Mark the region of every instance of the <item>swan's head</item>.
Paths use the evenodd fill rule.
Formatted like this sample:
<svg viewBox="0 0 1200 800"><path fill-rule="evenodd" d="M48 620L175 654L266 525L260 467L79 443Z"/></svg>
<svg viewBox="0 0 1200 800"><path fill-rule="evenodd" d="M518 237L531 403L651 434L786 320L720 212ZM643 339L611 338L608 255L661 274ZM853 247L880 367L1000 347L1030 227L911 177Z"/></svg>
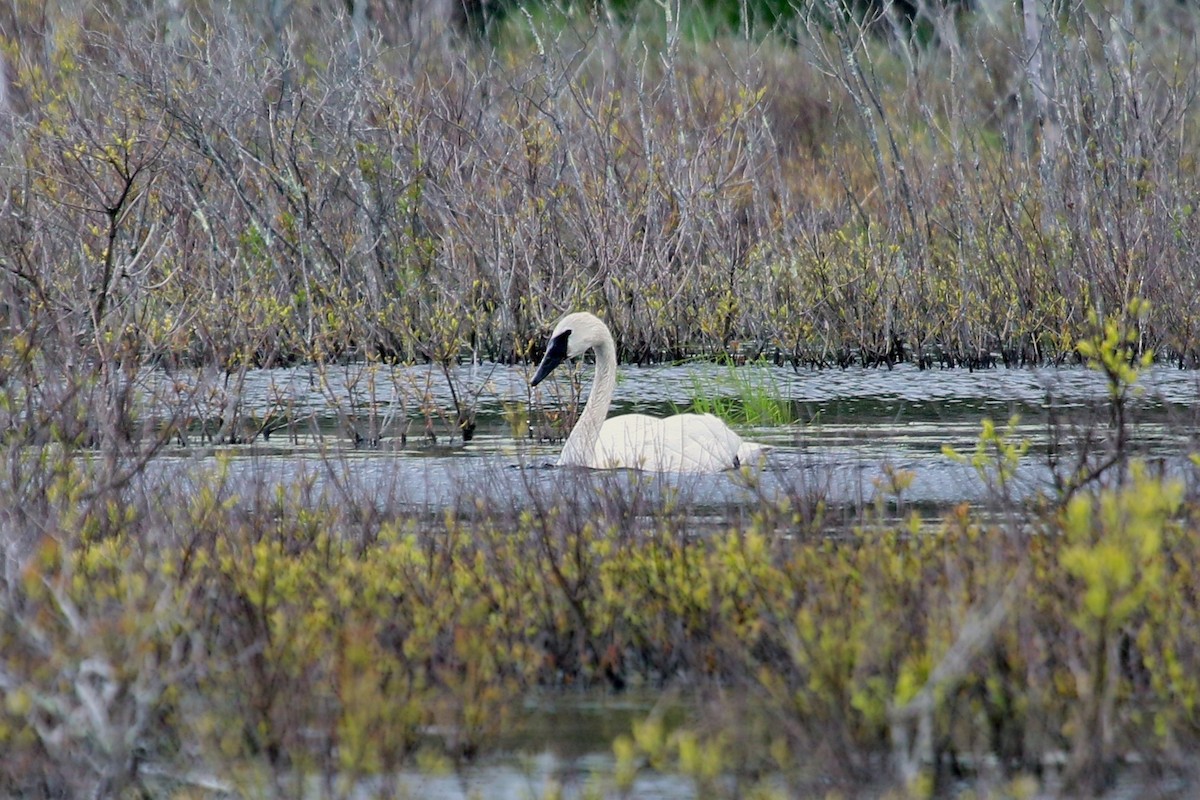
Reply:
<svg viewBox="0 0 1200 800"><path fill-rule="evenodd" d="M562 361L579 356L588 349L612 341L611 335L603 322L594 315L587 312L577 312L566 315L558 322L551 337L545 354L530 385L535 387L550 374Z"/></svg>

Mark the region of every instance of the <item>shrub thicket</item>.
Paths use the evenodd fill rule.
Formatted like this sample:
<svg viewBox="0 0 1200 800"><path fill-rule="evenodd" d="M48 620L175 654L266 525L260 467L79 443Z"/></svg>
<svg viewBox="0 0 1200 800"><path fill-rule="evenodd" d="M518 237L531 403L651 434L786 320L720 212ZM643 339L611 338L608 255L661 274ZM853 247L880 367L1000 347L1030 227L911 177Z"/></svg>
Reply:
<svg viewBox="0 0 1200 800"><path fill-rule="evenodd" d="M82 348L84 360L238 366L380 353L401 358L526 357L546 326L567 308L589 307L605 314L627 359L742 350L815 363L919 358L924 363L1042 362L1070 357L1091 313L1110 314L1142 296L1157 310L1144 321L1143 347L1191 364L1196 356L1193 103L1196 54L1191 10L1166 3L1117 14L1087 6L1044 22L1035 43L1013 9L985 5L973 12L922 10L932 35L810 9L778 36L688 39L674 16L651 4L623 26L589 14L511 15L493 46L448 35L414 38L297 8L274 29L247 9L201 6L168 20L133 8L38 14L18 4L5 13L4 325L57 350Z"/></svg>
<svg viewBox="0 0 1200 800"><path fill-rule="evenodd" d="M345 17L306 6L46 3L0 9L4 66L0 97L0 424L5 468L0 494L0 791L11 795L102 796L195 785L294 793L304 777L385 776L423 759L468 760L513 721L513 699L534 686L702 686L754 701L717 704L675 732L651 719L616 745L618 790L643 766L683 769L710 795L779 775L794 794L841 779L856 787L885 771L918 792L965 774L1008 780L1045 775L1059 753L1072 790L1099 790L1124 760L1171 772L1197 741L1196 501L1178 484L1129 461L1130 385L1150 357L1197 360L1194 11L1176 5L1060 8L1039 27L999 5L924 14L921 26L858 21L835 6L807 9L775 37L687 36L678 14L640 8L617 24L594 14L513 14L487 39L460 39L414 15L385 23L354 1ZM604 314L626 359L650 360L692 353L773 357L800 363L1020 363L1082 358L1106 374L1111 392L1096 450L1052 447L1053 495L1024 506L1005 491L1022 448L989 424L971 461L996 491L994 507L896 523L867 510L850 525L827 526L819 497L763 497L752 514L703 536L678 504L603 475L549 495L534 482L511 513L462 503L433 519L344 486L235 487L224 473L178 481L156 458L171 440L239 441L268 431L285 408L247 414L239 388L251 366L310 361L323 392L332 363L356 370L340 418L356 441L379 442L376 396L379 360L526 359L558 313L580 306ZM469 397L456 410L440 412L468 431Z"/></svg>
<svg viewBox="0 0 1200 800"><path fill-rule="evenodd" d="M1 786L6 795L107 796L191 783L289 793L304 775L323 775L341 785L420 765L465 763L521 724L519 697L535 688L643 686L679 690L692 711L684 728L670 730L653 714L635 738L616 742L618 785L647 768L682 770L717 797L734 777L744 790L765 775L804 795L824 786L898 781L917 791L968 777L993 784L1059 775L1082 792L1103 789L1131 762L1173 773L1196 743L1200 632L1196 603L1197 520L1179 485L1133 468L1127 482L1081 492L1039 513L1007 508L1008 522L994 522L963 505L939 520L886 522L868 510L852 530L826 528L820 503L800 496L764 501L754 516L702 535L681 505L654 499L622 476L578 475L553 491L533 485L511 512L469 504L440 518L347 503L362 487L326 494L235 485L223 470L185 485L141 483L118 489L76 463L57 462L36 526L5 516L6 532L24 534L7 545L0 591Z"/></svg>

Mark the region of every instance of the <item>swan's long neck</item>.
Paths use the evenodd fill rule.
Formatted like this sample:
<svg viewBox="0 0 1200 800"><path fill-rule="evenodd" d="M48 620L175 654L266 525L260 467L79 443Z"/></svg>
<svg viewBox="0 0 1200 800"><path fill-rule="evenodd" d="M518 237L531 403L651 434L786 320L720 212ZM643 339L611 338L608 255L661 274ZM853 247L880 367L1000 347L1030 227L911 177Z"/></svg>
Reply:
<svg viewBox="0 0 1200 800"><path fill-rule="evenodd" d="M596 359L595 377L585 407L564 446L559 462L562 466L593 466L596 443L610 407L616 384L616 363L615 346L611 335L605 329L603 339L593 347Z"/></svg>

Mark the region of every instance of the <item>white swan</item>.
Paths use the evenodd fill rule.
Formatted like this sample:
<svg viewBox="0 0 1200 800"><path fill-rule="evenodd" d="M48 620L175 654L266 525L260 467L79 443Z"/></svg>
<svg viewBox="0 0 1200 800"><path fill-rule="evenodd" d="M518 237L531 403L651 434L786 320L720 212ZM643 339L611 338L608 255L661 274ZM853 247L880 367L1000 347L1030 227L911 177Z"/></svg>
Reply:
<svg viewBox="0 0 1200 800"><path fill-rule="evenodd" d="M745 441L713 414L679 414L662 419L637 413L606 419L616 384L616 356L613 338L606 325L591 313L577 312L565 316L557 325L530 386L538 386L564 359L577 357L590 348L595 350L596 363L595 377L588 401L562 450L558 465L597 468L627 468L659 472L711 473L756 463L770 447Z"/></svg>

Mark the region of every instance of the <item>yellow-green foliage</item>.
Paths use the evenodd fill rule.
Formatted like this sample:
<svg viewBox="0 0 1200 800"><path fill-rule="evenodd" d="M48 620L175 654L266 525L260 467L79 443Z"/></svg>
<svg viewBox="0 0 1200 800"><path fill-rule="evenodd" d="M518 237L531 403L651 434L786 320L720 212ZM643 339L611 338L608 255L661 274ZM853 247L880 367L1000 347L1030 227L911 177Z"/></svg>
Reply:
<svg viewBox="0 0 1200 800"><path fill-rule="evenodd" d="M1140 327L1150 315L1150 304L1144 300L1135 297L1127 305L1122 315L1100 318L1093 314L1089 322L1096 332L1078 342L1075 347L1089 366L1105 375L1111 397L1115 400L1122 398L1138 380L1141 371L1152 363L1154 352L1140 349Z"/></svg>
<svg viewBox="0 0 1200 800"><path fill-rule="evenodd" d="M690 690L721 687L733 703L703 703L684 725L653 717L616 744L618 786L628 786L643 768L679 770L707 794L721 794L721 774L823 771L868 779L893 743L894 713L927 690L959 637L1016 580L1022 590L962 670L932 686L934 737L943 753L964 757L998 756L1017 775L1035 769L1047 751L1069 749L1080 764L1131 748L1151 759L1194 740L1200 684L1199 536L1180 486L1134 467L1124 483L1090 493L1078 489L1061 508L1028 514L1019 530L994 526L964 505L939 520L890 523L869 515L857 529L830 536L808 529L785 504L724 530L698 534L670 503L643 507L638 495L582 486L572 505L533 498L523 511L497 513L481 505L437 518L401 517L365 528L334 506L309 500L300 490L240 497L222 469L177 498L106 493L89 468L62 466L47 498L51 524L34 540L0 592L0 735L9 754L0 781L14 792L43 779L81 790L124 775L140 752L162 762L196 757L236 784L272 770L362 776L478 753L520 723L521 698L534 687L643 685L677 687L686 708ZM1010 438L987 426L981 436L979 469L1007 471L1020 456ZM1103 741L1098 757L1082 745Z"/></svg>
<svg viewBox="0 0 1200 800"><path fill-rule="evenodd" d="M1064 512L1063 533L1067 542L1061 553L1063 567L1082 587L1079 607L1073 617L1074 625L1087 636L1100 638L1118 630L1143 608L1151 591L1160 586L1164 571L1162 544L1164 528L1178 512L1183 488L1178 482L1150 479L1141 465L1134 465L1130 486L1119 489L1103 490L1097 499L1087 494L1072 497Z"/></svg>
<svg viewBox="0 0 1200 800"><path fill-rule="evenodd" d="M977 439L974 452L968 457L947 444L942 447L943 454L961 463L968 463L986 485L1002 489L1014 479L1021 460L1029 450L1029 442L1025 440L1014 441L1020 418L1014 415L1008 422L1003 430L998 430L993 420L986 418L981 421L982 431Z"/></svg>
<svg viewBox="0 0 1200 800"><path fill-rule="evenodd" d="M1119 703L1132 693L1131 676L1122 674L1119 655L1123 640L1137 640L1136 648L1149 650L1137 666L1148 671L1158 683L1178 677L1152 668L1159 663L1157 635L1150 630L1166 625L1167 600L1162 594L1169 575L1164 543L1182 527L1176 522L1183 492L1180 482L1149 478L1141 464L1133 464L1129 485L1100 491L1098 497L1075 495L1063 511L1063 543L1059 557L1061 566L1071 580L1074 598L1067 606L1070 621L1080 637L1074 660L1074 682L1079 701L1065 730L1074 740L1072 771L1076 780L1091 780L1097 769L1109 770L1118 741L1113 729ZM1152 696L1142 706L1134 705L1127 712L1160 741L1169 739L1171 727L1161 699ZM1166 652L1172 652L1178 641L1163 636ZM1195 704L1194 689L1185 693L1185 708Z"/></svg>

